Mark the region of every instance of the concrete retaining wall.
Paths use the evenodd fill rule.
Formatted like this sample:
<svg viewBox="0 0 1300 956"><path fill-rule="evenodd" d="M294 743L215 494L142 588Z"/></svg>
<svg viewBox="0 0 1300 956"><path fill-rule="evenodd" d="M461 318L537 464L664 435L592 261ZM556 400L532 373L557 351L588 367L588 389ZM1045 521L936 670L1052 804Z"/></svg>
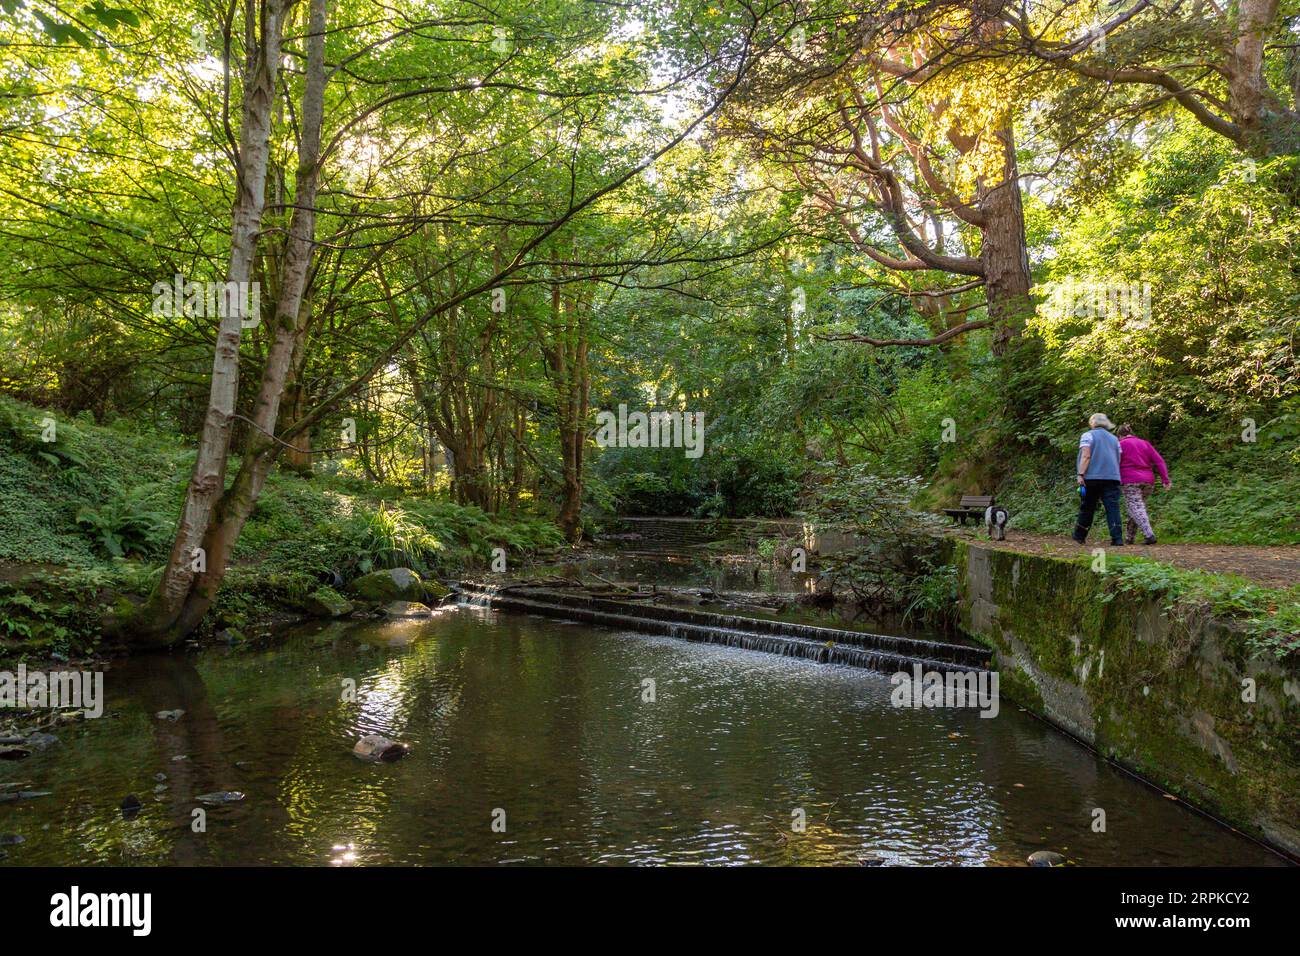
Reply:
<svg viewBox="0 0 1300 956"><path fill-rule="evenodd" d="M1253 657L1241 633L1205 615L1168 614L1154 598L1118 592L1087 564L997 550L970 541L953 540L953 560L960 570L962 628L994 650L1004 694L1153 782L1296 857L1300 857L1300 668Z"/></svg>

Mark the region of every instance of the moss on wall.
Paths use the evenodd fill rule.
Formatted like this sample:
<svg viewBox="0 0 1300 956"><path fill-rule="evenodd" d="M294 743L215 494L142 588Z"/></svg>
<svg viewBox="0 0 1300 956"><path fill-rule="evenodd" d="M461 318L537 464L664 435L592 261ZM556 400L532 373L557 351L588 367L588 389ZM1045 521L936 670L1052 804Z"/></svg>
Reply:
<svg viewBox="0 0 1300 956"><path fill-rule="evenodd" d="M1157 596L1120 592L1106 574L1093 571L1090 563L996 550L971 541L953 540L951 560L959 569L962 629L995 650L1003 690L1010 699L1053 722L1161 787L1296 856L1300 856L1300 666L1253 658L1241 632L1192 608L1166 611Z"/></svg>

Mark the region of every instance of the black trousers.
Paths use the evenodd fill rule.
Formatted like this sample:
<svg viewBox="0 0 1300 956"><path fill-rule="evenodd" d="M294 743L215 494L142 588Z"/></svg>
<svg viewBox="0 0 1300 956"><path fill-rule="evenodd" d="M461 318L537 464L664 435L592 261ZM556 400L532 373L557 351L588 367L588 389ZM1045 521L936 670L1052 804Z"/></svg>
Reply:
<svg viewBox="0 0 1300 956"><path fill-rule="evenodd" d="M1084 543L1092 525L1098 502L1103 505L1112 545L1123 545L1123 529L1120 505L1120 482L1116 480L1105 480L1093 479L1086 482L1073 537L1080 544Z"/></svg>

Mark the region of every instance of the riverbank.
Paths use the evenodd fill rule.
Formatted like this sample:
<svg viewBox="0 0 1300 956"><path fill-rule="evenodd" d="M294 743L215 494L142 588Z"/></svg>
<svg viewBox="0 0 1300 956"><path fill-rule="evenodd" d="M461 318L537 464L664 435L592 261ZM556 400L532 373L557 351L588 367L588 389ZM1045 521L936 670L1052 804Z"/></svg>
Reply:
<svg viewBox="0 0 1300 956"><path fill-rule="evenodd" d="M126 603L144 599L159 578L195 453L177 437L127 422L98 426L86 417L71 419L0 397L0 660L103 657L122 649L105 641L105 618ZM481 569L500 556L511 565L563 546L562 537L549 518L525 510L495 515L449 502L439 493L422 494L397 484L380 483L343 472L305 476L289 469L273 472L242 536L214 607L194 637L200 641L238 643L296 620L328 614L322 609L356 578L383 567L406 566L431 579Z"/></svg>
<svg viewBox="0 0 1300 956"><path fill-rule="evenodd" d="M1247 628L1195 602L1171 600L1167 592L1124 587L1116 573L1094 570L1091 562L1024 553L991 543L950 538L959 584L962 631L993 648L1005 695L1153 783L1295 857L1300 857L1300 666L1293 653L1282 658L1263 653Z"/></svg>

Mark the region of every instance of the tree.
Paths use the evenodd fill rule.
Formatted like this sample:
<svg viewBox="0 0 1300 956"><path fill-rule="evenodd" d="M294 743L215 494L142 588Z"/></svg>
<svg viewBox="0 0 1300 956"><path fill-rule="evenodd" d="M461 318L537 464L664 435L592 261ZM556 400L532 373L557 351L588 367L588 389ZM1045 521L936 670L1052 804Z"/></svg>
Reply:
<svg viewBox="0 0 1300 956"><path fill-rule="evenodd" d="M891 285L895 293L939 302L942 327L926 338L888 339L848 332L835 338L882 346L939 345L967 332L994 327L993 351L1003 353L1031 313L1029 269L1014 131L1016 103L993 69L971 65L966 58L996 45L997 33L987 18L958 15L921 24L891 15L855 18L841 35L830 29L791 52L788 65L753 82L734 121L737 132L752 142L755 154L784 169L809 199L809 213L830 216L853 247L888 272L906 276L939 274L949 283L938 288L915 288L904 278ZM960 321L961 317L982 308L986 316ZM982 302L966 294L982 289Z"/></svg>
<svg viewBox="0 0 1300 956"><path fill-rule="evenodd" d="M1105 91L1115 112L1131 118L1172 105L1190 114L1196 121L1249 156L1260 158L1300 150L1300 60L1293 27L1299 10L1291 0L1134 0L1122 6L1091 0L1052 0L1028 6L997 4L995 15L1008 28L1001 36L1004 51L1079 77ZM962 8L988 10L988 4L962 3Z"/></svg>

